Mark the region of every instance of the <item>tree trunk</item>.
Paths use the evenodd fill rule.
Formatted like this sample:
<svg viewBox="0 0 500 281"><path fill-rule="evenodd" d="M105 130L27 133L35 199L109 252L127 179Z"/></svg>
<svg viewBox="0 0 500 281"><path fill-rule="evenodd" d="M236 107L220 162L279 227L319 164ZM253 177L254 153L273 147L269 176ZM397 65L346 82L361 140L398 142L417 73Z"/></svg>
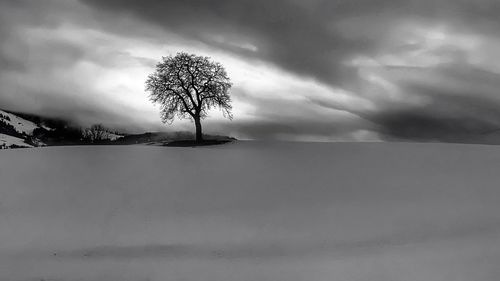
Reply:
<svg viewBox="0 0 500 281"><path fill-rule="evenodd" d="M196 117L194 118L196 130L196 142L203 142L202 132L201 119L200 117Z"/></svg>

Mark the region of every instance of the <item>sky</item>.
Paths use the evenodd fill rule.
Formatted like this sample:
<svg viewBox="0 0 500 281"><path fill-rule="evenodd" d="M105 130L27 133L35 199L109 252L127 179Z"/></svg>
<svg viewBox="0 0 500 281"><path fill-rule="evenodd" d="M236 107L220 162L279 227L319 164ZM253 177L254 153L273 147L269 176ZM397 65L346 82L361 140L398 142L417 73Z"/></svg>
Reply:
<svg viewBox="0 0 500 281"><path fill-rule="evenodd" d="M168 126L161 123L158 106L152 105L144 88L144 82L162 56L185 52L208 56L224 65L233 83L232 91L234 121L226 120L216 109L204 123L204 132L226 134L245 139L275 139L325 141L383 141L387 140L454 141L492 132L500 128L500 2L493 0L334 0L286 0L266 1L220 0L208 1L198 0L144 1L122 0L0 0L0 108L68 119L83 126L98 123L129 131L192 130L194 126L189 120L177 120Z"/></svg>

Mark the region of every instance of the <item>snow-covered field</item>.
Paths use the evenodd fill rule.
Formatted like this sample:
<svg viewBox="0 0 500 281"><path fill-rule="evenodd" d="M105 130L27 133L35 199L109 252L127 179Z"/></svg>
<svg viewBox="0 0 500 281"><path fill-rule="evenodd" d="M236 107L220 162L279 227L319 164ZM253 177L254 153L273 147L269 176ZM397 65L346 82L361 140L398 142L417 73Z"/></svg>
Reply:
<svg viewBox="0 0 500 281"><path fill-rule="evenodd" d="M55 147L25 150L0 151L0 280L22 281L31 280L126 281L130 280L243 281L251 280L294 281L346 280L351 281L440 281L497 281L500 275L500 147L471 145L371 143L333 143L239 142L223 146L195 148L169 148L153 146Z"/></svg>

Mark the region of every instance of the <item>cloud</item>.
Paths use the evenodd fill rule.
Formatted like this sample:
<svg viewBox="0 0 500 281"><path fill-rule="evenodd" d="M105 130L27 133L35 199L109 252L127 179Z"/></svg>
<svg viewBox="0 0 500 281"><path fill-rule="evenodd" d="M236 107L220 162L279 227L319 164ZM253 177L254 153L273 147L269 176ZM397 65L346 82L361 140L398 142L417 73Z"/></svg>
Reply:
<svg viewBox="0 0 500 281"><path fill-rule="evenodd" d="M363 140L374 139L460 140L464 136L495 128L498 124L496 91L500 64L499 4L492 0L467 1L431 0L417 1L408 0L306 1L291 0L263 1L222 0L210 1L197 0L187 1L78 0L64 1L59 0L29 1L2 1L0 34L4 39L0 47L0 106L8 109L68 118L82 124L106 123L112 126L151 130L161 129L156 107L150 104L142 83L160 57L180 51L186 51L209 56L225 65L233 81L234 122L228 123L215 113L208 121L208 132L233 133L248 138L284 138L351 139L361 135ZM185 129L192 125L188 121L174 123L170 129Z"/></svg>
<svg viewBox="0 0 500 281"><path fill-rule="evenodd" d="M337 14L322 13L317 15L291 1L217 1L213 2L201 1L146 1L141 3L134 1L95 1L89 0L83 2L113 14L125 14L134 16L138 19L165 29L244 56L274 63L297 74L321 79L329 82L340 77L345 70L338 68L337 62L347 53L366 48L366 42L361 43L354 40L350 40L330 27L330 22Z"/></svg>
<svg viewBox="0 0 500 281"><path fill-rule="evenodd" d="M490 25L495 26L499 23L496 16L500 10L499 6L495 1L487 0L472 3L468 1L421 1L417 4L409 0L400 1L390 0L376 2L367 0L349 1L310 1L306 3L285 0L273 1L236 1L222 0L206 2L201 0L189 1L157 1L151 0L138 2L130 0L83 0L83 2L111 14L131 15L138 19L168 30L220 47L224 47L223 41L228 42L226 49L239 52L230 46L246 44L252 46L253 52L244 53L273 63L301 75L306 75L329 82L336 82L347 69L341 66L341 61L346 57L353 54L378 52L377 48L384 44L384 40L391 39L395 25L413 21L428 23L450 22L455 25L462 24L474 28L483 30L487 28L480 22L491 19Z"/></svg>
<svg viewBox="0 0 500 281"><path fill-rule="evenodd" d="M496 94L498 88L500 75L492 72L474 68L464 64L452 64L431 69L423 68L404 69L398 68L389 71L396 78L399 91L403 94L400 99L382 102L376 111L363 113L366 118L381 126L381 132L387 136L412 140L437 141L450 141L454 142L467 139L500 129L500 115L498 111L500 101Z"/></svg>
<svg viewBox="0 0 500 281"><path fill-rule="evenodd" d="M95 30L85 29L66 21L66 17L82 18L74 8L79 10L82 6L73 1L62 3L58 1L45 1L45 5L22 1L2 3L1 17L5 16L7 26L0 31L7 39L0 47L0 61L2 65L0 72L0 107L12 110L68 119L81 125L89 125L93 123L102 123L119 128L125 128L133 131L156 123L142 117L138 123L133 115L144 114L144 108L124 101L119 97L112 95L104 81L99 82L98 76L119 82L122 76L134 75L133 71L144 67L148 63L147 59L130 54L117 46L125 41ZM122 97L130 94L130 84L125 91L121 90ZM126 69L126 73L120 75L116 69ZM33 17L27 17L31 13L35 13ZM113 86L119 88L119 84Z"/></svg>

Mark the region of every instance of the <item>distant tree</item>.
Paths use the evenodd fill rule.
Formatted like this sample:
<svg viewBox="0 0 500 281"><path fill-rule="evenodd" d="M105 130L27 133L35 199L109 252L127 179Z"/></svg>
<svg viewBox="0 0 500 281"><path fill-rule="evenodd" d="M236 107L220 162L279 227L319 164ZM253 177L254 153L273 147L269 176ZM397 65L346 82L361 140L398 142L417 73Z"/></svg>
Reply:
<svg viewBox="0 0 500 281"><path fill-rule="evenodd" d="M93 143L105 140L107 136L108 132L106 128L101 124L96 124L91 126L91 127L84 130L83 131L83 137L89 141Z"/></svg>
<svg viewBox="0 0 500 281"><path fill-rule="evenodd" d="M179 53L174 56L163 57L161 62L156 65L156 71L147 78L146 85L146 89L150 94L151 101L161 105L161 111L162 121L169 124L173 122L175 115L179 118L189 118L194 121L196 130L196 142L203 142L201 120L207 117L208 111L215 106L221 109L225 117L232 119L231 108L231 99L228 92L232 85L224 68L220 63L214 62L207 57L198 56L191 54L183 53Z"/></svg>

